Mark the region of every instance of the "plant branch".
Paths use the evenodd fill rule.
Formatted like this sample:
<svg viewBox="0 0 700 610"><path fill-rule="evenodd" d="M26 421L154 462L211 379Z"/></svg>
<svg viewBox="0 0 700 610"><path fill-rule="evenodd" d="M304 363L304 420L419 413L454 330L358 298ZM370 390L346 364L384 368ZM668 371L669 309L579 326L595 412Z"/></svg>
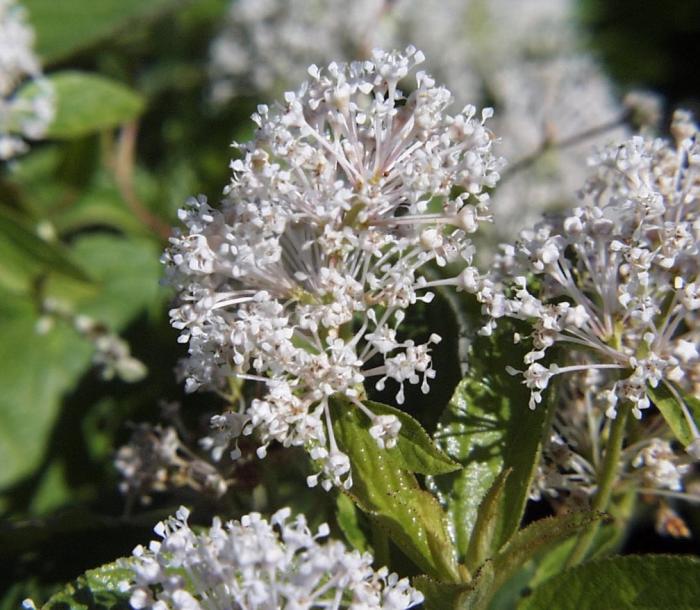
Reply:
<svg viewBox="0 0 700 610"><path fill-rule="evenodd" d="M137 195L134 183L135 154L138 131L138 123L134 121L123 126L117 142L117 149L113 167L115 179L120 193L129 207L137 218L142 222L161 239L166 241L170 235L171 227L157 216L150 212Z"/></svg>
<svg viewBox="0 0 700 610"><path fill-rule="evenodd" d="M628 415L630 410L630 405L626 400L612 423L600 474L598 488L593 500L591 508L593 512L606 512L608 508L613 489L617 476L624 438L624 434ZM594 523L580 536L566 562L566 567L571 567L579 564L586 556L599 527L599 523Z"/></svg>

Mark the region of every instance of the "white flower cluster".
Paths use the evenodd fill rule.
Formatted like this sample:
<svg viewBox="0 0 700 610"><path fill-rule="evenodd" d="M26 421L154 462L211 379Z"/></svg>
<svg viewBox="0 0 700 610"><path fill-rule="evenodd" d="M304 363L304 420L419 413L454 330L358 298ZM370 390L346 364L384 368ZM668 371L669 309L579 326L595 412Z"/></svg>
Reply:
<svg viewBox="0 0 700 610"><path fill-rule="evenodd" d="M130 601L133 608L196 610L296 610L316 608L330 610L404 610L423 602L423 594L410 587L407 579L400 580L385 568L375 571L371 567L372 555L347 551L342 543L333 540L321 545L317 539L327 537L330 529L324 523L314 535L302 514L290 521L290 509L283 509L274 514L269 522L256 512L224 524L216 517L210 530L197 534L186 524L190 512L181 507L175 517L157 525L155 530L163 541L152 541L148 548L136 547L133 559L124 563L133 573L132 583L123 583L123 588L131 592Z"/></svg>
<svg viewBox="0 0 700 610"><path fill-rule="evenodd" d="M433 334L425 344L400 339L397 330L409 306L420 300L430 302L432 285L418 272L428 264L470 263L473 251L469 237L488 216L485 189L495 185L502 161L491 153L493 136L483 124L492 114L485 109L479 119L470 105L458 114L447 114L452 95L423 72L416 73L416 89L406 98L396 86L424 57L411 46L404 53L375 51L371 61L309 68L310 80L273 109L261 105L253 118L258 126L256 140L238 146L242 157L232 162L233 176L220 210L211 207L200 197L180 213L188 232L174 236L164 257L171 283L178 289L181 305L170 312L173 326L181 330L180 342L190 342L185 369L188 391L202 386L223 390L231 376L265 383L266 395L252 401L243 415L231 414L213 423L232 437L257 431L262 441L261 457L270 441L306 447L322 466L323 484L351 484L349 459L337 449L330 420L329 401L335 394L349 399L372 419L371 431L380 446L393 446L400 426L394 416L376 416L361 403L364 380L375 377L378 390L390 380L398 384L397 402L404 402L404 383L419 384L425 393L435 372L431 365L430 347L441 339Z"/></svg>
<svg viewBox="0 0 700 610"><path fill-rule="evenodd" d="M0 0L0 160L6 160L24 152L28 149L25 139L37 139L42 137L55 114L55 102L52 87L42 75L40 64L32 49L34 33L26 22L25 10L14 0ZM30 80L34 89L31 94L25 91L18 96L18 87Z"/></svg>
<svg viewBox="0 0 700 610"><path fill-rule="evenodd" d="M598 489L599 479L607 448L602 439L609 438L612 420L606 416L607 406L602 389L608 381L603 371L593 369L570 375L559 389L559 398L550 436L544 444L542 457L530 494L531 499L539 500L544 496L579 507L587 505ZM660 436L669 433L661 417L645 418L628 437L616 467L618 488L634 489L647 495L663 496L667 494L697 501L697 494L684 491L684 480L691 470L690 457L682 451L674 450L670 442Z"/></svg>
<svg viewBox="0 0 700 610"><path fill-rule="evenodd" d="M552 377L565 372L596 369L608 375L601 389L608 417L615 418L619 401L630 401L637 419L650 404L647 388L662 385L676 397L695 439L686 450L700 458L700 433L682 398L682 393L699 394L700 368L698 310L700 306L700 146L697 129L686 113L676 112L672 126L675 145L660 139L634 138L617 147L605 148L594 160L595 172L581 193L581 206L563 217L547 219L523 233L514 246L505 246L498 262L501 278L469 276L462 284L475 293L492 319L483 331L489 333L497 317L508 316L532 323L532 349L525 357L524 381L531 390L530 408L534 408ZM548 349L561 344L584 361L542 365Z"/></svg>
<svg viewBox="0 0 700 610"><path fill-rule="evenodd" d="M333 0L237 0L231 4L224 27L211 46L211 69L214 99L223 102L235 94L246 94L252 90L270 94L299 81L308 63L343 59L350 60L368 57L373 47L396 48L415 43L432 59L427 68L459 98L496 107L494 128L504 141L503 155L511 161L514 170L493 193L494 238L511 239L521 227L534 223L543 210L566 207L585 177L587 156L591 146L628 136L623 128L612 129L625 113L613 94L612 85L592 58L581 50L584 46L576 24L576 0L361 0L350 3Z"/></svg>

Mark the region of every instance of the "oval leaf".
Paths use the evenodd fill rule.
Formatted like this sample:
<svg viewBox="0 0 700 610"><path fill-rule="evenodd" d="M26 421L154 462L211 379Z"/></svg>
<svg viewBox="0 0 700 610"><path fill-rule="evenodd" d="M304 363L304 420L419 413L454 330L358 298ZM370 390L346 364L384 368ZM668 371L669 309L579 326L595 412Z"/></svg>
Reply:
<svg viewBox="0 0 700 610"><path fill-rule="evenodd" d="M493 510L499 515L499 524L491 523L491 553L499 549L519 527L532 481L539 460L542 437L551 401L546 401L533 411L528 408L529 392L519 377L510 376L506 371L506 365L517 366L522 362L522 348L512 345L512 330L505 327L491 337L479 337L472 346L469 372L459 385L440 422L435 437L436 442L450 457L464 466L461 471L431 479L437 494L446 502L448 515L461 558L466 555L482 501L500 473L511 470L498 495L499 507Z"/></svg>
<svg viewBox="0 0 700 610"><path fill-rule="evenodd" d="M45 138L68 139L77 138L92 133L112 128L136 118L142 113L145 106L144 99L136 92L120 83L98 75L71 71L66 71L53 74L48 78L54 88L57 102L55 118L45 133ZM19 91L18 96L33 96L36 84L29 83Z"/></svg>

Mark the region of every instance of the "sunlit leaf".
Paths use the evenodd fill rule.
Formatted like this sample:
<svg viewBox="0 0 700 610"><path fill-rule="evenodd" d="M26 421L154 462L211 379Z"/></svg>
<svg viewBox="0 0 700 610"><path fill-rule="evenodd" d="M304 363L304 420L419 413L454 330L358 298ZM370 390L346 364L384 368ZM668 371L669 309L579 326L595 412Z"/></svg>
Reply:
<svg viewBox="0 0 700 610"><path fill-rule="evenodd" d="M655 388L648 387L647 390L657 408L661 413L668 424L671 430L680 443L686 446L692 443L696 438L684 413L682 407L678 401L664 384L660 384ZM700 428L700 398L688 394L681 396L690 415L693 419L696 425Z"/></svg>
<svg viewBox="0 0 700 610"><path fill-rule="evenodd" d="M119 584L129 578L132 572L124 566L125 559L117 561L88 571L67 586L61 591L53 596L42 606L42 610L63 610L67 608L74 610L94 610L98 608L102 610L127 610L131 608L128 602L129 597L128 593L120 591Z"/></svg>
<svg viewBox="0 0 700 610"><path fill-rule="evenodd" d="M523 385L520 377L510 376L506 371L506 365L518 367L522 364L523 349L512 344L512 330L507 329L487 338L479 337L471 348L469 373L459 385L442 418L435 436L436 442L450 457L464 466L461 471L431 479L435 490L445 502L460 557L465 557L481 503L499 474L507 470L510 472L499 496L499 522L492 537L492 551L496 550L507 541L519 526L540 454L540 446L548 411L546 401L533 411L528 408L529 390Z"/></svg>
<svg viewBox="0 0 700 610"><path fill-rule="evenodd" d="M384 528L392 541L418 566L426 573L440 580L456 581L460 578L454 549L446 531L443 512L435 498L428 492L421 489L414 475L403 467L401 460L390 452L379 448L369 432L370 424L366 416L353 406L337 402L333 406L334 432L341 450L348 454L352 467L353 485L349 494L362 510L366 512Z"/></svg>
<svg viewBox="0 0 700 610"><path fill-rule="evenodd" d="M460 469L460 465L454 461L439 448L423 428L418 421L405 412L385 404L371 401L364 401L368 409L377 415L392 415L398 418L401 424L396 447L389 450L393 457L408 471L428 475L434 475L452 472Z"/></svg>

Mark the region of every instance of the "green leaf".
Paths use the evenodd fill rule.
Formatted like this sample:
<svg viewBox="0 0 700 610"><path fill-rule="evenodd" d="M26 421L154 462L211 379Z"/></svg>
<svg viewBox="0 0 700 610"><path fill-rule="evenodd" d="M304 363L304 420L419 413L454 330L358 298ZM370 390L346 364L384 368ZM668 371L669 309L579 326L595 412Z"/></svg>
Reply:
<svg viewBox="0 0 700 610"><path fill-rule="evenodd" d="M78 138L96 132L112 128L136 118L144 111L145 101L137 92L118 82L99 75L74 71L65 71L53 74L48 77L54 88L57 100L56 116L45 132L45 138L68 139ZM36 84L31 82L19 91L18 96L32 96L35 92Z"/></svg>
<svg viewBox="0 0 700 610"><path fill-rule="evenodd" d="M700 603L700 562L697 558L686 556L645 555L617 557L586 563L566 571L550 579L536 589L519 606L519 610L549 610L553 608L560 610L618 610L624 608L652 608L682 610L697 609Z"/></svg>
<svg viewBox="0 0 700 610"><path fill-rule="evenodd" d="M453 472L460 469L460 464L454 461L438 447L416 419L407 413L385 404L371 401L363 401L370 411L378 415L393 415L400 421L401 427L396 447L389 450L393 457L408 471L428 475L435 475Z"/></svg>
<svg viewBox="0 0 700 610"><path fill-rule="evenodd" d="M655 388L648 387L647 390L657 408L662 414L676 438L685 446L690 445L696 438L683 412L682 406L670 391L664 384L660 384ZM696 425L700 426L700 398L687 394L681 396L688 410Z"/></svg>
<svg viewBox="0 0 700 610"><path fill-rule="evenodd" d="M58 322L45 336L36 333L38 314L35 304L24 298L0 292L0 385L0 489L33 472L41 462L53 426L60 409L62 396L72 388L90 365L91 346L66 324ZM144 308L159 302L158 280L160 276L159 248L149 241L142 239L127 239L112 235L89 235L77 239L71 251L72 256L82 261L87 272L96 279L98 291L79 292L80 284L53 276L47 286L47 291L54 296L60 293L80 313L90 315L116 331L120 330Z"/></svg>
<svg viewBox="0 0 700 610"><path fill-rule="evenodd" d="M504 524L502 516L505 486L511 471L505 470L498 474L490 489L485 496L479 508L466 555L465 564L470 571L475 570L491 557L494 551L498 549L504 536L501 530Z"/></svg>
<svg viewBox="0 0 700 610"><path fill-rule="evenodd" d="M624 540L628 526L637 507L637 494L635 490L631 490L622 496L615 499L606 512L605 520L598 529L593 539L588 555L591 559L600 558L618 551ZM537 565L530 581L530 587L535 587L563 570L577 540L575 537L569 537L566 541L548 549L537 558Z"/></svg>
<svg viewBox="0 0 700 610"><path fill-rule="evenodd" d="M495 595L532 560L538 555L557 546L572 536L582 531L593 523L603 518L602 514L578 512L542 519L515 533L507 544L496 554L487 560L474 571L475 576L468 589L461 598L465 608L482 609L488 608Z"/></svg>
<svg viewBox="0 0 700 610"><path fill-rule="evenodd" d="M352 468L353 484L349 494L358 506L381 525L395 544L423 571L439 580L458 582L461 577L456 561L456 554L445 529L444 514L433 495L421 489L414 475L404 468L400 455L379 448L369 433L370 424L367 417L350 403L336 401L332 402L333 428L340 449L349 456Z"/></svg>
<svg viewBox="0 0 700 610"><path fill-rule="evenodd" d="M130 579L132 572L124 565L127 560L122 559L86 572L53 596L42 606L42 610L64 610L68 607L72 610L127 610L131 608L129 604L129 594L119 590L119 583Z"/></svg>
<svg viewBox="0 0 700 610"><path fill-rule="evenodd" d="M520 346L512 344L512 330L503 323L501 330L490 337L479 337L473 344L470 355L470 370L456 390L439 424L435 437L436 442L450 457L464 466L461 471L432 479L431 483L438 495L446 500L448 516L461 559L466 555L482 501L500 473L510 471L499 498L500 506L495 512L500 515L501 524L496 527L492 541L492 552L496 550L506 542L519 526L539 459L541 440L547 421L551 401L544 401L534 412L528 408L529 391L522 383L522 379L506 374L506 366L521 367L524 351Z"/></svg>
<svg viewBox="0 0 700 610"><path fill-rule="evenodd" d="M369 545L359 522L359 516L356 508L351 499L343 493L339 493L336 500L336 516L339 527L352 547L363 553L369 550Z"/></svg>
<svg viewBox="0 0 700 610"><path fill-rule="evenodd" d="M42 337L36 331L38 316L34 306L27 299L0 293L0 389L0 465L0 490L33 471L41 461L50 432L59 410L61 396L71 388L89 364L91 348L68 327L61 325Z"/></svg>
<svg viewBox="0 0 700 610"><path fill-rule="evenodd" d="M90 46L133 23L143 23L144 19L152 18L179 3L173 0L101 0L94 2L86 2L82 0L22 0L29 12L30 21L36 31L37 39L37 51L45 62L52 63Z"/></svg>
<svg viewBox="0 0 700 610"><path fill-rule="evenodd" d="M35 263L36 269L46 272L50 271L60 273L80 281L90 281L90 279L82 268L74 261L66 248L57 242L50 242L42 239L32 227L30 223L12 210L4 206L0 206L0 239L4 241L6 245L11 244L18 253L24 258Z"/></svg>

